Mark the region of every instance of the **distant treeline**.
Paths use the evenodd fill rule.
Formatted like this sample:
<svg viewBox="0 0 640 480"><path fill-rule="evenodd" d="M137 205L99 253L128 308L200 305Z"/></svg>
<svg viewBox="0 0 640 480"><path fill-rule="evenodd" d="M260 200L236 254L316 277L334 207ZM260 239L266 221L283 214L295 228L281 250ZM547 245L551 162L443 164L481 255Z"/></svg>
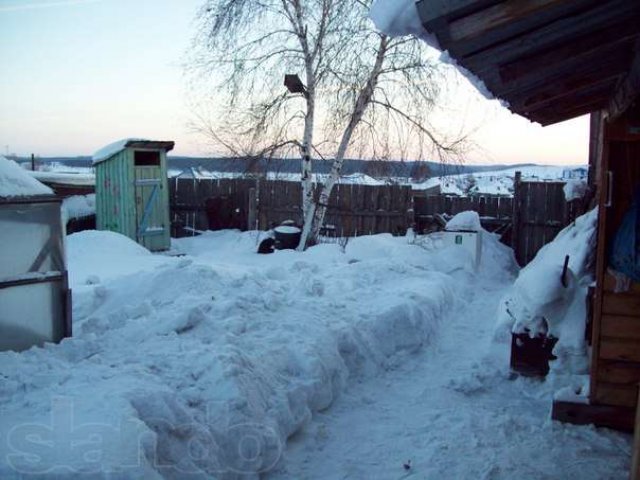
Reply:
<svg viewBox="0 0 640 480"><path fill-rule="evenodd" d="M365 174L375 178L388 177L423 179L445 175L464 174L485 171L491 171L515 167L524 167L528 165L490 165L482 166L474 165L448 164L426 161L388 161L372 160L346 160L341 175ZM225 158L208 158L169 156L169 169L181 171L190 168L201 168L215 172L244 173L262 173L266 172L291 173L300 173L300 159L263 159ZM71 167L91 167L91 157L46 157L36 159L37 164L48 164L57 163ZM331 167L331 161L313 160L313 171L322 174L328 174ZM30 158L20 157L14 157L17 162L30 162Z"/></svg>

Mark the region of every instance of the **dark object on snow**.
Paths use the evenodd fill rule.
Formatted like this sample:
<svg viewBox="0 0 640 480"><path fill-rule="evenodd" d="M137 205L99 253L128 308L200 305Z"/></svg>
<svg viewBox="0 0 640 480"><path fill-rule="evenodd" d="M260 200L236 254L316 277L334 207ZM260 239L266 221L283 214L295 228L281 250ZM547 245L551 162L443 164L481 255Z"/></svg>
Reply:
<svg viewBox="0 0 640 480"><path fill-rule="evenodd" d="M567 276L568 266L570 257L571 256L567 255L565 257L562 274L561 278L561 282L564 288L568 288L568 281Z"/></svg>
<svg viewBox="0 0 640 480"><path fill-rule="evenodd" d="M530 337L529 332L527 331L523 333L512 333L512 339L510 365L513 370L521 375L535 377L535 376L542 377L546 376L550 370L549 361L557 359L552 352L558 340L555 336L540 334L534 337Z"/></svg>
<svg viewBox="0 0 640 480"><path fill-rule="evenodd" d="M409 470L411 469L411 460L408 460L407 462L403 464L403 468L408 471Z"/></svg>
<svg viewBox="0 0 640 480"><path fill-rule="evenodd" d="M301 229L297 227L288 225L282 225L274 228L275 242L275 248L280 250L285 249L295 249L300 242L301 234Z"/></svg>
<svg viewBox="0 0 640 480"><path fill-rule="evenodd" d="M274 249L275 241L273 238L266 238L260 242L257 253L260 254L267 254L274 253Z"/></svg>

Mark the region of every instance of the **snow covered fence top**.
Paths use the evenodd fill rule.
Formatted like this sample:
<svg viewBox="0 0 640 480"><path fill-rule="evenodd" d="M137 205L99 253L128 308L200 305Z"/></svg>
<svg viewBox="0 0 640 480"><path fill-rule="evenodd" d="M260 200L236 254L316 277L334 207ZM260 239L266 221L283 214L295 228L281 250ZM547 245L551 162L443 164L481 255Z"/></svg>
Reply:
<svg viewBox="0 0 640 480"><path fill-rule="evenodd" d="M112 157L127 148L160 149L164 149L166 152L172 150L175 144L170 141L154 141L146 139L136 138L127 138L112 143L95 152L92 158L93 165L100 163Z"/></svg>
<svg viewBox="0 0 640 480"><path fill-rule="evenodd" d="M27 171L22 168L15 162L4 157L0 156L0 198L22 197L26 196L47 195L53 194L52 190L31 176Z"/></svg>

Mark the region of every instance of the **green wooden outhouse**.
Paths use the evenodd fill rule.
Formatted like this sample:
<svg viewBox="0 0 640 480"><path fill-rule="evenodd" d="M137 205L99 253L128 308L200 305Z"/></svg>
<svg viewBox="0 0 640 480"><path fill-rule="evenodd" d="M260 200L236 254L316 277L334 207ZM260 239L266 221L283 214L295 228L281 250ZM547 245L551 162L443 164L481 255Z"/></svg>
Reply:
<svg viewBox="0 0 640 480"><path fill-rule="evenodd" d="M174 148L174 142L127 139L106 146L94 154L93 159L96 175L96 225L98 230L107 230L123 234L152 251L162 251L170 248L170 223L167 174L167 152Z"/></svg>

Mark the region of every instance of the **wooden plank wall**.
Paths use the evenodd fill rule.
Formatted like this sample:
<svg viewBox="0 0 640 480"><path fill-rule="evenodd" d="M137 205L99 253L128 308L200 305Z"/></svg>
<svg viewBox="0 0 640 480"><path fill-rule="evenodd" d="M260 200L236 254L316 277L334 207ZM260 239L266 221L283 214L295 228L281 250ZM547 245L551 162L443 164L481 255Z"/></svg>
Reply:
<svg viewBox="0 0 640 480"><path fill-rule="evenodd" d="M178 237L187 234L194 234L198 231L203 231L209 229L209 220L207 214L206 203L207 199L218 197L226 198L233 207L227 218L225 228L237 228L245 230L247 226L249 203L249 189L255 189L257 184L255 180L245 179L200 179L175 177L169 179L169 188L172 231L172 236Z"/></svg>
<svg viewBox="0 0 640 480"><path fill-rule="evenodd" d="M504 233L503 242L510 244L514 249L518 261L522 267L530 262L541 248L554 239L561 230L583 213L581 200L566 202L563 190L565 182L534 181L516 181L514 198L485 195L463 197L448 195L414 196L414 206L417 229L422 232L437 213L452 216L463 211L471 210L479 213L484 229Z"/></svg>
<svg viewBox="0 0 640 480"><path fill-rule="evenodd" d="M301 207L301 186L298 182L260 180L226 179L219 180L209 179L173 178L170 182L170 199L175 235L184 234L184 225L192 232L209 228L206 210L206 199L223 196L229 198L234 211L231 223L222 228L239 228L245 231L248 227L249 209L252 194L256 196L257 219L258 229L266 230L286 220L302 221ZM330 231L333 236L355 236L380 233L404 234L413 222L413 200L411 188L407 186L376 186L345 184L338 184L331 195L325 225L333 227Z"/></svg>
<svg viewBox="0 0 640 480"><path fill-rule="evenodd" d="M376 186L349 184L338 184L334 189L330 198L325 224L333 235L341 237L385 233L404 235L413 222L412 197L411 188L407 186L390 185ZM302 216L300 205L302 193L300 184L296 182L261 180L259 186L258 215L260 229L268 229L286 220L293 220L301 224ZM320 192L316 189L316 198Z"/></svg>
<svg viewBox="0 0 640 480"><path fill-rule="evenodd" d="M481 218L492 219L511 220L513 205L513 198L487 195L464 197L449 195L430 195L426 196L414 196L414 208L417 219L421 217L428 218L436 214L441 214L454 215L463 211L472 210L478 212Z"/></svg>
<svg viewBox="0 0 640 480"><path fill-rule="evenodd" d="M609 253L613 241L624 216L631 204L636 189L640 187L640 133L629 126L637 125L640 114L640 106L636 108L631 117L624 117L614 122L605 124L603 138L603 165L600 171L600 211L597 262L597 286L594 301L593 339L591 361L591 401L596 404L635 408L640 380L640 283L632 284L629 292L615 293L615 280L608 271Z"/></svg>
<svg viewBox="0 0 640 480"><path fill-rule="evenodd" d="M561 230L583 213L581 200L566 202L563 189L565 182L537 181L521 181L515 186L514 211L514 222L513 229L518 232L514 239L513 247L515 252L516 258L521 266L528 264L542 247L552 241Z"/></svg>
<svg viewBox="0 0 640 480"><path fill-rule="evenodd" d="M631 471L630 480L640 480L640 407L640 397L639 395L636 410L636 416L634 430L634 441L632 455L632 464Z"/></svg>

